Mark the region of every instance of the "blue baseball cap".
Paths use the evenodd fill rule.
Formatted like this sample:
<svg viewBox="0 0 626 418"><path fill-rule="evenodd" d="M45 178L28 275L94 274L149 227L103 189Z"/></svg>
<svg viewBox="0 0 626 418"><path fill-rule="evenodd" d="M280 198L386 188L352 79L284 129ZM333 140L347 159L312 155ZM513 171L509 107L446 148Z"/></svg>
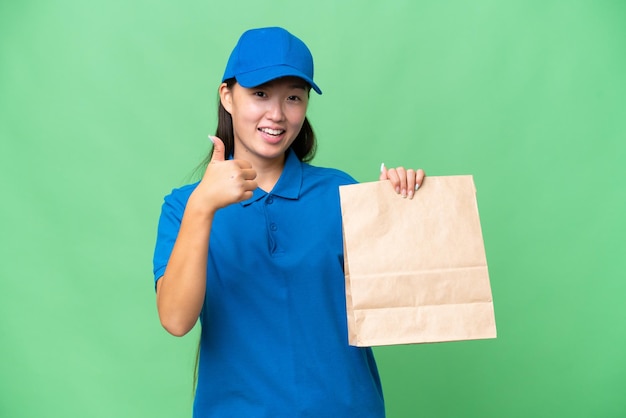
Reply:
<svg viewBox="0 0 626 418"><path fill-rule="evenodd" d="M222 82L234 77L240 85L247 88L252 88L281 77L290 76L298 77L306 81L319 94L323 93L313 80L314 69L313 58L309 49L301 40L284 29L279 27L270 27L248 30L241 35L229 58L223 77Z"/></svg>

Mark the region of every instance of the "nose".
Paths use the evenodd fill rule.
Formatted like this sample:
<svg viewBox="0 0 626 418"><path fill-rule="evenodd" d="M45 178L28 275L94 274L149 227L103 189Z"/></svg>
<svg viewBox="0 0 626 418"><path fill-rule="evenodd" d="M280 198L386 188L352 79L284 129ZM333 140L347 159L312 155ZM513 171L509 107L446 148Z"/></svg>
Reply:
<svg viewBox="0 0 626 418"><path fill-rule="evenodd" d="M285 117L284 109L283 107L283 103L277 100L272 100L268 102L268 107L266 111L266 115L269 120L276 121L282 121Z"/></svg>

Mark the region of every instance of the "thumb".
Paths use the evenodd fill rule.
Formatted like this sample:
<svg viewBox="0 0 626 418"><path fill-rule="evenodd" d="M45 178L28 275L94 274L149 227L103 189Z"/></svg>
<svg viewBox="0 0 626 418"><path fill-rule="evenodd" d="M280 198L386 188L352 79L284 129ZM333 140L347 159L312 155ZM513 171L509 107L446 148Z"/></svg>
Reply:
<svg viewBox="0 0 626 418"><path fill-rule="evenodd" d="M388 180L387 169L384 163L382 163L380 169L380 173L379 180Z"/></svg>
<svg viewBox="0 0 626 418"><path fill-rule="evenodd" d="M212 155L211 162L220 161L225 161L225 146L223 142L219 137L215 136L209 136L209 138L213 144L213 151Z"/></svg>

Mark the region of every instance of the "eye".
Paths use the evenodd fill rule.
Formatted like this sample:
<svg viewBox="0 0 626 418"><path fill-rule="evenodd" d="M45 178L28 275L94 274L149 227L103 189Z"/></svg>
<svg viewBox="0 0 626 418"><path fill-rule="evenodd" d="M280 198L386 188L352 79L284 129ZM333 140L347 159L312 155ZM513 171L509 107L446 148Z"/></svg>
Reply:
<svg viewBox="0 0 626 418"><path fill-rule="evenodd" d="M253 94L257 97L263 98L267 97L267 94L263 91L255 91Z"/></svg>
<svg viewBox="0 0 626 418"><path fill-rule="evenodd" d="M302 98L300 96L294 95L292 95L288 97L288 100L291 101L302 101Z"/></svg>

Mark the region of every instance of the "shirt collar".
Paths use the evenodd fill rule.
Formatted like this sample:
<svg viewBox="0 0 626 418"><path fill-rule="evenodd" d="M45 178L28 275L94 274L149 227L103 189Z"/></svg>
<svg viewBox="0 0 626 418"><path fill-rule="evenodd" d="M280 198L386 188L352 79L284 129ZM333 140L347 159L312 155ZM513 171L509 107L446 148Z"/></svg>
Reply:
<svg viewBox="0 0 626 418"><path fill-rule="evenodd" d="M283 170L280 177L271 192L268 193L260 188L255 189L251 198L244 201L240 202L243 206L247 206L259 200L268 194L277 196L288 199L298 199L300 193L302 182L302 163L298 158L294 151L290 148L287 153Z"/></svg>

